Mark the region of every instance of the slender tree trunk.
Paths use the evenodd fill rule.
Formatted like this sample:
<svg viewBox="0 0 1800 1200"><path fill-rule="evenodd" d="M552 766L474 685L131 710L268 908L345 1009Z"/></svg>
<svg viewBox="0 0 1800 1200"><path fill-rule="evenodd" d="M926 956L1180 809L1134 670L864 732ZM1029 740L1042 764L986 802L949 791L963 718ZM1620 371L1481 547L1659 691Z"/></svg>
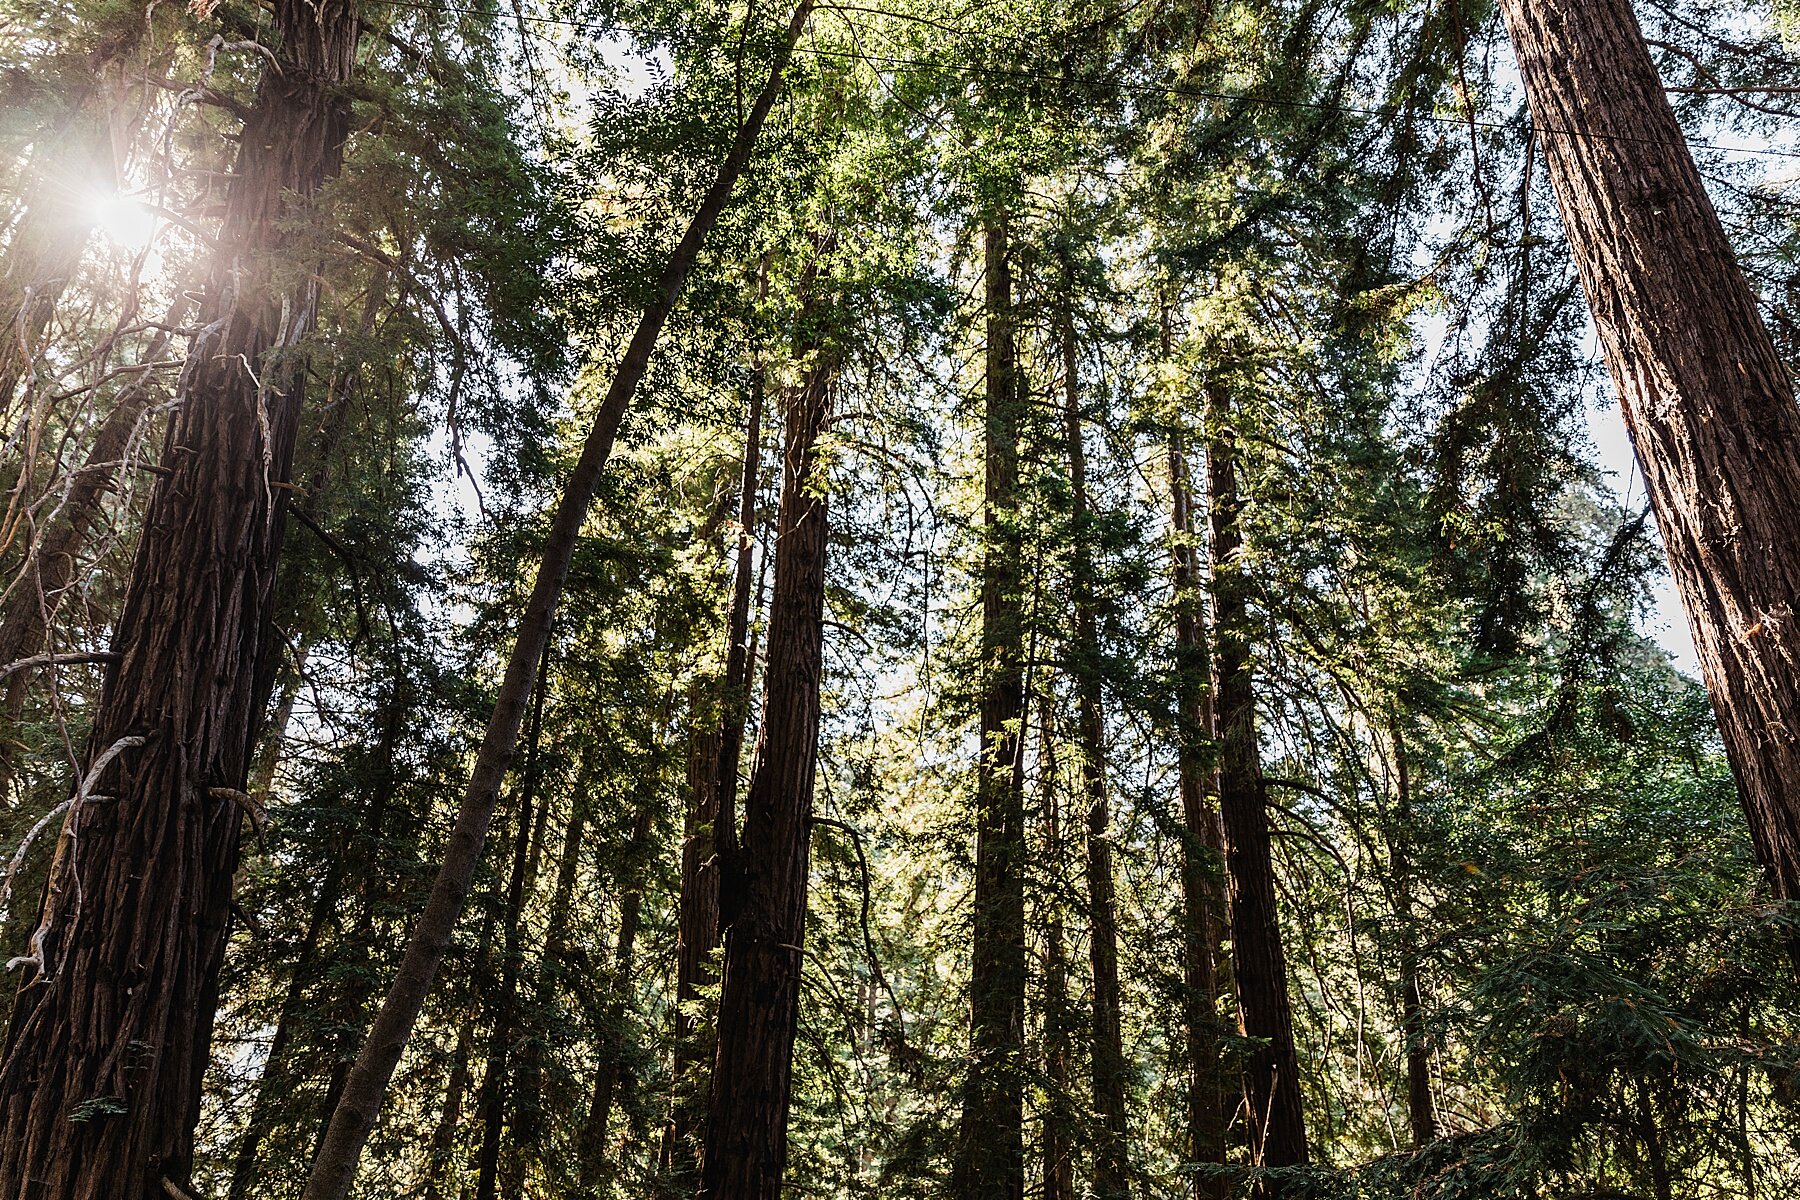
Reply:
<svg viewBox="0 0 1800 1200"><path fill-rule="evenodd" d="M548 1022L561 992L563 964L568 952L568 925L572 909L581 851L585 841L587 810L584 796L577 795L564 837L547 923L547 936L537 970L529 1026L521 1042L514 1116L514 1142L523 1155L538 1150L543 1132L543 1065Z"/></svg>
<svg viewBox="0 0 1800 1200"><path fill-rule="evenodd" d="M1068 957L1061 899L1052 891L1043 902L1046 945L1045 958L1043 1031L1046 1098L1042 1122L1043 1200L1075 1200L1074 1173L1076 1138L1067 1101L1072 1092L1072 1049L1069 1036ZM1046 830L1046 860L1059 877L1065 860L1055 755L1053 697L1045 686L1040 699L1040 732L1041 808Z"/></svg>
<svg viewBox="0 0 1800 1200"><path fill-rule="evenodd" d="M1218 1003L1221 990L1220 956L1225 910L1222 875L1223 835L1212 791L1216 782L1209 652L1206 642L1202 583L1192 503L1192 481L1183 437L1178 430L1171 435L1169 462L1172 502L1179 786L1184 823L1182 852L1184 1020L1189 1071L1188 1154L1197 1165L1224 1165L1230 1116ZM1232 1189L1223 1175L1194 1175L1193 1200L1226 1200Z"/></svg>
<svg viewBox="0 0 1800 1200"><path fill-rule="evenodd" d="M302 1200L344 1200L352 1186L360 1157L396 1067L447 949L477 867L490 818L514 748L533 678L588 510L626 408L646 372L652 352L706 238L728 200L778 92L785 68L812 8L812 0L800 0L766 82L739 131L719 173L669 260L610 386L557 508L508 666L426 909L415 925L387 997L357 1060Z"/></svg>
<svg viewBox="0 0 1800 1200"><path fill-rule="evenodd" d="M1504 0L1501 4L1568 236L1643 473L1744 804L1756 850L1780 898L1800 901L1800 625L1793 612L1800 581L1800 414L1787 373L1684 141L1628 0ZM1800 965L1800 937L1791 947Z"/></svg>
<svg viewBox="0 0 1800 1200"><path fill-rule="evenodd" d="M1430 1071L1430 1049L1426 1034L1413 890L1413 869L1408 851L1412 833L1412 816L1410 770L1398 717L1391 719L1390 731L1396 769L1396 800L1395 827L1390 836L1390 864L1400 935L1401 1032L1406 1051L1408 1109L1414 1147L1421 1147L1437 1139L1437 1123Z"/></svg>
<svg viewBox="0 0 1800 1200"><path fill-rule="evenodd" d="M613 976L608 985L609 998L603 1016L604 1036L614 1039L601 1045L589 1109L580 1141L580 1180L582 1188L596 1196L609 1170L607 1138L615 1099L625 1067L625 1049L614 1033L621 1027L635 987L634 972L636 940L640 930L643 897L642 858L651 833L653 810L647 805L639 808L632 831L632 877L621 900L620 921Z"/></svg>
<svg viewBox="0 0 1800 1200"><path fill-rule="evenodd" d="M444 1180L455 1153L456 1132L461 1122L463 1104L472 1076L472 1062L475 1033L475 1018L472 1009L460 1023L452 1055L452 1062L446 1085L445 1099L430 1141L424 1197L428 1200L444 1200Z"/></svg>
<svg viewBox="0 0 1800 1200"><path fill-rule="evenodd" d="M551 645L547 641L538 669L527 738L527 761L519 797L518 822L502 927L503 954L499 995L492 1023L478 1105L484 1133L477 1159L477 1200L495 1200L508 1094L508 1059L517 1018L519 977L522 964L522 930L525 903L535 874L534 804L537 798L537 756L541 739L542 719L550 676L548 661Z"/></svg>
<svg viewBox="0 0 1800 1200"><path fill-rule="evenodd" d="M229 1200L245 1200L254 1180L257 1155L280 1107L290 1099L294 1076L289 1060L289 1047L302 1014L306 988L312 979L323 933L335 912L342 893L345 874L343 854L335 854L326 869L326 877L314 902L303 939L295 958L265 1062L246 1121L235 1152L228 1194Z"/></svg>
<svg viewBox="0 0 1800 1200"><path fill-rule="evenodd" d="M1071 579L1074 607L1074 641L1070 656L1076 690L1081 779L1088 803L1086 870L1090 917L1089 957L1092 974L1092 1087L1098 1126L1095 1135L1094 1195L1097 1200L1122 1200L1130 1194L1127 1101L1128 1067L1123 1050L1118 966L1116 892L1110 835L1110 804L1105 775L1106 751L1090 506L1087 492L1084 436L1080 405L1079 353L1075 338L1071 296L1064 295L1061 334L1065 387L1065 426L1071 485L1073 546ZM1065 263L1065 288L1072 288Z"/></svg>
<svg viewBox="0 0 1800 1200"><path fill-rule="evenodd" d="M87 767L73 797L32 944L35 968L21 985L0 1071L0 1196L55 1200L166 1196L165 1181L186 1189L227 928L245 786L260 713L253 709L259 635L268 611L284 522L278 484L287 481L298 423L301 375L267 353L292 347L310 332L317 312L318 283L310 278L282 296L270 272L291 242L285 219L337 171L349 125L348 82L359 26L347 0L280 1L274 11L282 69L266 71L243 133L215 262L163 458L170 474L156 484L114 640L116 654L96 710Z"/></svg>
<svg viewBox="0 0 1800 1200"><path fill-rule="evenodd" d="M1025 706L1023 671L1022 548L1016 521L1020 437L1024 414L1015 361L1013 298L1006 218L990 218L984 229L986 337L981 664L983 685L976 805L976 857L971 974L971 1055L952 1170L951 1193L960 1200L1020 1200L1023 1194L1023 1006L1027 975L1024 921L1022 782L1019 767L1020 730Z"/></svg>
<svg viewBox="0 0 1800 1200"><path fill-rule="evenodd" d="M816 444L828 421L835 384L835 349L821 323L828 315L812 293L818 270L834 239L824 233L817 237L803 292L809 297L802 314L805 378L787 395L782 486L764 694L763 742L746 801L741 843L742 903L729 915L714 1067L709 1094L699 1193L708 1200L780 1200L786 1157L792 1052L797 1028L820 708L827 531L826 481Z"/></svg>
<svg viewBox="0 0 1800 1200"><path fill-rule="evenodd" d="M1281 933L1255 723L1255 698L1249 639L1248 584L1239 561L1242 547L1234 417L1229 397L1217 387L1208 394L1209 506L1215 622L1215 686L1220 798L1232 926L1234 974L1243 1033L1264 1044L1244 1059L1244 1086L1248 1142L1253 1163L1267 1168L1306 1163L1308 1156L1284 950ZM1262 1194L1274 1196L1285 1189L1265 1184Z"/></svg>
<svg viewBox="0 0 1800 1200"><path fill-rule="evenodd" d="M672 1103L663 1146L663 1166L685 1187L699 1167L698 1147L693 1144L706 1114L706 1075L714 1047L703 1044L693 1007L701 1002L701 990L717 982L710 963L720 937L720 882L716 855L722 831L728 850L735 839L735 803L743 737L749 703L751 660L748 631L753 575L764 383L760 367L750 389L739 497L738 541L728 619L726 672L722 685L723 701L716 727L696 739L692 805L682 851Z"/></svg>
<svg viewBox="0 0 1800 1200"><path fill-rule="evenodd" d="M446 1195L462 1196L460 1185L445 1189L444 1184L457 1156L457 1133L462 1121L463 1107L471 1081L478 1000L472 988L466 1012L459 1026L446 1087L445 1101L432 1135L426 1166L425 1200L443 1200ZM482 923L472 977L478 981L489 974L493 931L496 924L496 910L490 907Z"/></svg>

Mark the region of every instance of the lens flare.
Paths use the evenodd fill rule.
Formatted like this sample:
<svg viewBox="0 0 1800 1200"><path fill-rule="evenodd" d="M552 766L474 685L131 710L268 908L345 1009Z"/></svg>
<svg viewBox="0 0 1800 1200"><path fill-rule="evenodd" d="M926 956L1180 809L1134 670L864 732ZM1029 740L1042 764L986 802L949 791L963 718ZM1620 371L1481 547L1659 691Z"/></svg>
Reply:
<svg viewBox="0 0 1800 1200"><path fill-rule="evenodd" d="M116 248L132 252L143 250L151 243L158 229L157 216L152 210L137 200L118 193L109 193L97 196L93 203L93 214L98 230Z"/></svg>

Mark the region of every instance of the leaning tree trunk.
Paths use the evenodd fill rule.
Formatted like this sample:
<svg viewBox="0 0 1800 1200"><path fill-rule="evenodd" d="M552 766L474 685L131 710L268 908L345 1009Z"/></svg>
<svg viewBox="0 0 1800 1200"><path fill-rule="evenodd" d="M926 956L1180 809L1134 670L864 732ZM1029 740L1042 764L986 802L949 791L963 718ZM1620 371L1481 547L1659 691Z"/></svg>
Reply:
<svg viewBox="0 0 1800 1200"><path fill-rule="evenodd" d="M1254 718L1255 698L1250 649L1249 587L1243 571L1234 412L1221 384L1208 393L1208 479L1215 631L1215 684L1220 803L1231 916L1234 973L1242 1032L1262 1044L1244 1059L1247 1140L1253 1165L1280 1168L1305 1163L1308 1157L1284 949L1279 920L1268 821ZM1263 1195L1278 1195L1285 1187L1268 1182L1259 1188Z"/></svg>
<svg viewBox="0 0 1800 1200"><path fill-rule="evenodd" d="M811 295L800 318L805 327L805 376L786 398L782 489L765 673L761 749L744 806L744 824L738 843L741 899L730 911L702 1160L700 1195L709 1200L780 1200L786 1158L792 1055L797 1030L820 710L827 533L826 479L816 443L828 422L834 386L834 349L818 324L827 316ZM829 235L815 239L811 278L830 247Z"/></svg>
<svg viewBox="0 0 1800 1200"><path fill-rule="evenodd" d="M1800 900L1800 627L1793 608L1800 591L1800 425L1792 385L1686 145L1628 0L1503 0L1502 6L1568 236L1643 473L1746 811L1757 854L1782 899Z"/></svg>
<svg viewBox="0 0 1800 1200"><path fill-rule="evenodd" d="M1192 509L1192 482L1184 440L1179 431L1172 433L1168 458L1172 500L1178 778L1183 817L1182 842L1183 1008L1189 1076L1187 1127L1189 1160L1202 1166L1225 1164L1229 1112L1219 1012L1221 941L1226 907L1222 888L1223 834L1210 790L1215 785L1211 684L1197 538ZM1232 1189L1224 1174L1195 1173L1191 1194L1195 1200L1226 1200Z"/></svg>
<svg viewBox="0 0 1800 1200"><path fill-rule="evenodd" d="M1076 691L1080 774L1088 802L1086 870L1090 916L1089 956L1092 975L1092 1090L1098 1126L1094 1133L1094 1195L1097 1200L1124 1200L1130 1193L1126 1088L1128 1071L1122 1042L1116 890L1112 855L1110 805L1105 775L1106 752L1091 515L1086 483L1086 458L1080 403L1079 358L1070 296L1064 295L1061 334L1065 379L1065 423L1071 487L1073 538L1071 585L1074 613L1074 643L1069 650Z"/></svg>
<svg viewBox="0 0 1800 1200"><path fill-rule="evenodd" d="M0 1195L47 1200L166 1196L165 1184L188 1188L242 818L249 802L244 792L259 714L253 708L261 626L267 617L284 524L282 504L298 423L301 378L291 360L316 318L319 288L313 277L282 295L270 272L290 245L294 197L308 198L338 170L351 113L341 86L350 78L359 26L348 0L280 1L274 13L282 68L267 70L244 128L217 254L162 459L169 474L156 484L113 643L116 654L96 710L87 764L74 790L0 1069Z"/></svg>
<svg viewBox="0 0 1800 1200"><path fill-rule="evenodd" d="M702 1002L701 990L716 983L711 960L720 937L720 880L716 856L723 831L728 852L735 837L735 811L743 736L748 712L751 671L749 628L765 382L759 369L750 389L739 497L738 540L727 626L727 658L719 716L713 728L696 738L692 785L693 799L681 854L676 999L670 1116L664 1135L663 1167L685 1185L700 1165L694 1140L706 1113L706 1075L714 1046L704 1045L693 1008Z"/></svg>
<svg viewBox="0 0 1800 1200"><path fill-rule="evenodd" d="M727 203L778 92L788 62L812 9L813 0L802 0L791 19L764 86L735 137L724 163L667 263L609 387L556 510L507 668L426 908L417 920L389 991L352 1070L303 1195L303 1200L342 1200L351 1190L362 1152L391 1080L449 944L480 860L489 822L514 751L535 673L586 517L626 408L646 372L651 355L707 237Z"/></svg>
<svg viewBox="0 0 1800 1200"><path fill-rule="evenodd" d="M972 923L970 1059L952 1171L951 1192L960 1200L1018 1200L1023 1194L1024 999L1027 980L1023 872L1023 803L1020 751L1025 702L1023 670L1022 548L1016 520L1022 404L1015 360L1013 298L1006 218L994 217L984 227L986 335L981 660L982 686L977 773L975 890Z"/></svg>

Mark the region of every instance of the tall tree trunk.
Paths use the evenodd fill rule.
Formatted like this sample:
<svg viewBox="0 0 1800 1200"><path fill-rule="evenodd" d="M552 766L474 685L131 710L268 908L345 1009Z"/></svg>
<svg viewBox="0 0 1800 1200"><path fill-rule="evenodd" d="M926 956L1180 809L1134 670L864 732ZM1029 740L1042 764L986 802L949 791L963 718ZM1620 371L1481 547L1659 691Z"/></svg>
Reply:
<svg viewBox="0 0 1800 1200"><path fill-rule="evenodd" d="M1430 1048L1426 1036L1416 920L1413 899L1413 868L1408 851L1412 835L1412 815L1410 770L1398 716L1391 717L1390 730L1396 777L1395 827L1389 835L1390 863L1396 913L1400 926L1401 1032L1405 1046L1409 1119L1414 1147L1423 1147L1437 1137L1437 1120L1430 1073Z"/></svg>
<svg viewBox="0 0 1800 1200"><path fill-rule="evenodd" d="M95 713L88 764L73 796L32 944L36 970L21 984L0 1073L0 1195L47 1200L164 1196L166 1180L187 1188L220 967L225 946L244 792L259 713L254 709L258 639L269 608L284 523L279 486L289 479L303 377L268 352L293 348L315 324L319 289L312 277L282 295L270 273L292 242L285 225L296 206L336 173L349 126L349 102L341 87L350 79L359 25L348 0L279 0L274 11L281 68L266 70L243 134L213 269L162 459L171 473L157 483L113 642L116 654Z"/></svg>
<svg viewBox="0 0 1800 1200"><path fill-rule="evenodd" d="M345 856L335 853L326 869L326 877L316 897L300 947L296 955L263 1068L235 1153L228 1193L229 1200L245 1200L254 1179L258 1152L281 1106L290 1099L294 1080L288 1050L302 1016L306 988L312 979L325 927L329 924L341 897L345 875Z"/></svg>
<svg viewBox="0 0 1800 1200"><path fill-rule="evenodd" d="M424 1193L426 1200L443 1200L447 1195L462 1196L461 1186L444 1187L457 1155L457 1133L462 1121L463 1106L472 1078L472 1061L479 1003L476 991L472 986L464 1018L459 1026L446 1085L445 1100L429 1144ZM493 933L496 923L497 908L490 907L485 915L477 941L477 950L471 978L478 981L489 974Z"/></svg>
<svg viewBox="0 0 1800 1200"><path fill-rule="evenodd" d="M1169 467L1172 501L1178 777L1184 825L1182 846L1184 1019L1189 1076L1187 1129L1189 1161L1202 1165L1224 1165L1230 1115L1218 1003L1221 990L1220 958L1225 906L1222 883L1223 834L1211 791L1216 785L1210 657L1206 641L1202 580L1192 504L1193 488L1184 437L1178 429L1170 435ZM1195 1200L1226 1200L1232 1188L1224 1175L1196 1173L1191 1194Z"/></svg>
<svg viewBox="0 0 1800 1200"><path fill-rule="evenodd" d="M1074 1173L1076 1134L1068 1103L1072 1090L1072 1049L1069 1036L1068 955L1061 899L1053 886L1042 903L1046 944L1044 976L1043 1031L1044 1070L1047 1093L1042 1121L1043 1200L1075 1200ZM1053 697L1047 685L1040 692L1040 734L1041 810L1045 826L1045 855L1056 880L1065 860L1055 753Z"/></svg>
<svg viewBox="0 0 1800 1200"><path fill-rule="evenodd" d="M750 389L739 497L738 540L727 626L727 658L718 723L705 735L696 738L692 776L693 799L682 849L671 1115L664 1135L663 1166L685 1188L699 1166L698 1147L693 1144L706 1112L706 1076L714 1046L703 1045L693 1008L701 1002L701 990L717 982L710 964L720 936L720 881L717 860L718 832L725 832L727 849L735 838L735 812L742 743L749 703L751 664L748 630L752 588L764 392L763 372L759 367Z"/></svg>
<svg viewBox="0 0 1800 1200"><path fill-rule="evenodd" d="M1800 418L1791 384L1682 136L1628 0L1504 0L1501 4L1568 236L1648 489L1750 824L1754 845L1779 897L1800 901L1800 624L1793 613L1800 577ZM1800 965L1800 937L1791 947Z"/></svg>
<svg viewBox="0 0 1800 1200"><path fill-rule="evenodd" d="M1253 1163L1267 1168L1306 1163L1308 1156L1284 950L1281 933L1255 723L1255 693L1250 651L1249 587L1241 566L1240 497L1238 493L1235 416L1224 386L1215 384L1208 394L1209 508L1215 624L1215 685L1220 801L1230 899L1234 972L1243 1034L1264 1044L1244 1058L1247 1139ZM1281 1194L1284 1187L1265 1183L1263 1195Z"/></svg>
<svg viewBox="0 0 1800 1200"><path fill-rule="evenodd" d="M543 1072L547 1025L561 992L563 963L568 953L568 927L587 824L586 797L578 793L572 802L572 812L565 832L546 927L546 941L537 967L529 1026L520 1042L514 1117L514 1144L520 1149L519 1159L540 1149L543 1126Z"/></svg>
<svg viewBox="0 0 1800 1200"><path fill-rule="evenodd" d="M625 1049L616 1036L635 988L634 969L636 942L641 926L643 891L643 855L651 833L653 810L647 805L639 808L632 830L630 877L620 904L620 923L612 978L607 983L608 1000L603 1015L603 1036L589 1109L580 1140L580 1184L590 1194L598 1195L609 1169L607 1138L617 1091L625 1069Z"/></svg>
<svg viewBox="0 0 1800 1200"><path fill-rule="evenodd" d="M960 1200L1021 1200L1024 1188L1023 1139L1023 1012L1026 983L1023 866L1023 795L1019 759L1025 702L1023 668L1022 549L1016 522L1020 435L1024 416L1015 360L1013 299L1006 218L993 216L984 227L986 338L981 658L982 692L976 807L976 866L972 926L970 1059L952 1171L952 1193Z"/></svg>
<svg viewBox="0 0 1800 1200"><path fill-rule="evenodd" d="M810 14L814 0L801 0L791 19L767 81L739 130L719 173L670 258L602 402L579 459L559 501L508 666L426 908L415 925L388 994L353 1069L302 1200L344 1200L352 1185L363 1148L449 943L475 873L501 782L510 763L535 672L586 516L626 408L646 372L652 352L706 238L726 204L778 92L787 63Z"/></svg>
<svg viewBox="0 0 1800 1200"><path fill-rule="evenodd" d="M472 1008L459 1025L452 1053L452 1061L446 1084L445 1099L430 1139L424 1195L427 1200L442 1200L445 1195L444 1182L455 1154L456 1132L461 1122L463 1103L471 1080L475 1030L475 1016Z"/></svg>
<svg viewBox="0 0 1800 1200"><path fill-rule="evenodd" d="M525 905L535 873L534 805L537 798L537 758L541 740L542 718L550 677L548 662L551 646L548 641L538 667L527 738L527 761L519 797L518 824L502 922L502 966L499 993L491 1026L483 1079L478 1102L483 1133L477 1160L477 1200L495 1200L508 1094L508 1059L517 1018L519 978L522 964L522 929Z"/></svg>
<svg viewBox="0 0 1800 1200"><path fill-rule="evenodd" d="M830 252L833 238L821 233L803 285L803 380L787 394L782 485L773 591L770 606L761 749L748 793L739 845L742 900L728 915L725 961L717 1025L717 1049L708 1099L700 1193L707 1200L780 1200L786 1158L792 1053L797 1027L820 713L827 530L826 482L816 444L828 421L835 384L835 347L821 324L828 315L813 293L821 259Z"/></svg>
<svg viewBox="0 0 1800 1200"><path fill-rule="evenodd" d="M1087 492L1085 448L1080 403L1079 357L1072 310L1072 282L1065 262L1061 336L1065 382L1065 428L1071 487L1073 545L1071 583L1074 612L1074 637L1070 657L1076 692L1081 779L1088 803L1086 861L1090 924L1089 953L1092 976L1092 1091L1099 1126L1095 1133L1094 1195L1097 1200L1122 1200L1130 1194L1126 1087L1128 1072L1122 1039L1115 879L1110 838L1110 804L1105 775L1106 751L1090 504Z"/></svg>

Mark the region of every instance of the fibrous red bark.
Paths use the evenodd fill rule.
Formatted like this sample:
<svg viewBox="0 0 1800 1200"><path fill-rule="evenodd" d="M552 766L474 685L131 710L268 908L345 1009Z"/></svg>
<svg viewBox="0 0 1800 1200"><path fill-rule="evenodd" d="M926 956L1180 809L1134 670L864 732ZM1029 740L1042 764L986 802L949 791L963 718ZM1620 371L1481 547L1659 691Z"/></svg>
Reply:
<svg viewBox="0 0 1800 1200"><path fill-rule="evenodd" d="M1502 7L1567 234L1643 474L1746 811L1756 851L1780 897L1800 901L1800 627L1794 607L1800 584L1800 421L1792 386L1689 151L1628 0L1503 0Z"/></svg>
<svg viewBox="0 0 1800 1200"><path fill-rule="evenodd" d="M296 197L309 197L338 170L351 114L340 86L350 79L359 26L349 0L283 1L274 6L281 69L266 70L244 129L215 258L162 458L168 474L155 487L113 643L118 659L108 670L82 778L65 823L0 1071L0 1195L47 1200L164 1196L164 1181L187 1188L242 822L251 802L244 792L257 725L258 646L270 606L301 398L296 345L311 332L319 303L316 279L280 288L270 272L291 242Z"/></svg>
<svg viewBox="0 0 1800 1200"><path fill-rule="evenodd" d="M817 443L828 421L835 385L834 348L816 329L808 340L803 382L787 393L782 488L770 609L761 747L744 807L744 826L738 839L742 897L729 915L717 1027L717 1050L710 1086L699 1195L709 1200L780 1200L786 1159L793 1047L797 1030L822 682L827 516L823 469ZM810 298L801 321L819 322L823 315ZM815 257L828 253L830 238L815 239Z"/></svg>

